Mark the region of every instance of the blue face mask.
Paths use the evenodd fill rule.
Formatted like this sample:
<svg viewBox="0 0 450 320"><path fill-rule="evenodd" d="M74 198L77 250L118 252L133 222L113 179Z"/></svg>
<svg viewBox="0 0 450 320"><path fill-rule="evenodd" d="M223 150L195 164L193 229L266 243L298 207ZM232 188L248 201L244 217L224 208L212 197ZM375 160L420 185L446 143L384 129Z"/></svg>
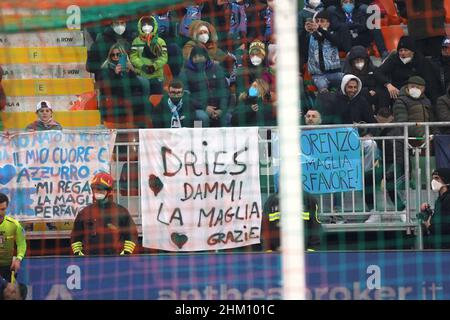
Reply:
<svg viewBox="0 0 450 320"><path fill-rule="evenodd" d="M352 3L344 3L342 7L345 12L348 13L352 13L354 9L354 4Z"/></svg>
<svg viewBox="0 0 450 320"><path fill-rule="evenodd" d="M258 93L258 89L254 87L250 87L248 93L250 97L257 97L259 92Z"/></svg>

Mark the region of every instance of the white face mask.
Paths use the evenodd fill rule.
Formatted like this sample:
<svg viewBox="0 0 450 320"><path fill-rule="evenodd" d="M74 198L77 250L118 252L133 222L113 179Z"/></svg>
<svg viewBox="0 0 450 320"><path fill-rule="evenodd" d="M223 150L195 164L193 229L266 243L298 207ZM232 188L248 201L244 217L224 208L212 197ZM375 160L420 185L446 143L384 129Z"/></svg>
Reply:
<svg viewBox="0 0 450 320"><path fill-rule="evenodd" d="M435 180L432 180L431 184L431 188L433 192L439 192L440 190L440 189L445 185Z"/></svg>
<svg viewBox="0 0 450 320"><path fill-rule="evenodd" d="M252 64L256 66L260 65L262 62L262 58L261 58L258 56L252 56L250 59Z"/></svg>
<svg viewBox="0 0 450 320"><path fill-rule="evenodd" d="M355 66L358 70L362 70L364 68L365 64L365 62L357 62L356 61Z"/></svg>
<svg viewBox="0 0 450 320"><path fill-rule="evenodd" d="M209 34L203 33L204 34L200 34L198 37L198 40L202 43L207 43L209 39Z"/></svg>
<svg viewBox="0 0 450 320"><path fill-rule="evenodd" d="M153 30L153 26L149 25L145 25L142 27L142 31L147 34L150 34Z"/></svg>
<svg viewBox="0 0 450 320"><path fill-rule="evenodd" d="M415 99L418 99L421 95L422 93L420 89L416 88L410 88L408 91L410 96Z"/></svg>
<svg viewBox="0 0 450 320"><path fill-rule="evenodd" d="M106 194L98 193L94 193L94 198L97 200L104 200L106 198Z"/></svg>
<svg viewBox="0 0 450 320"><path fill-rule="evenodd" d="M114 32L119 35L121 35L125 32L126 28L125 25L114 25L113 28Z"/></svg>
<svg viewBox="0 0 450 320"><path fill-rule="evenodd" d="M320 6L321 1L322 0L310 0L309 3L309 4L312 8L316 8L319 4Z"/></svg>
<svg viewBox="0 0 450 320"><path fill-rule="evenodd" d="M409 63L412 59L412 57L407 57L405 58L400 58L400 60L404 63L402 64L406 64Z"/></svg>

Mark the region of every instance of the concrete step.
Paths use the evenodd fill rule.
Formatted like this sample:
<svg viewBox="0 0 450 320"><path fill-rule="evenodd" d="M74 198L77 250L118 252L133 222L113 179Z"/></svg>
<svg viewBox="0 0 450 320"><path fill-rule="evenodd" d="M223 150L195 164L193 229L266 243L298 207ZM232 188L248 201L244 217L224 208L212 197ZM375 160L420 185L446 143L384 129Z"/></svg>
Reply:
<svg viewBox="0 0 450 320"><path fill-rule="evenodd" d="M2 83L6 96L34 96L57 95L74 95L94 91L94 80L89 78L83 78L79 79L33 79L5 80Z"/></svg>

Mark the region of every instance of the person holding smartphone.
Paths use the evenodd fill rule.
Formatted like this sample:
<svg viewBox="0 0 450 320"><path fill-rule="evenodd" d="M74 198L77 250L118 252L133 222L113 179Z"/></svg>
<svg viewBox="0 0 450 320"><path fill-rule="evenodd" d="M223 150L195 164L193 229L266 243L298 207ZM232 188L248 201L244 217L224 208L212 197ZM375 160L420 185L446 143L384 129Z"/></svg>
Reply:
<svg viewBox="0 0 450 320"><path fill-rule="evenodd" d="M142 85L128 56L124 48L117 43L110 48L108 57L102 65L98 80L98 84L100 91L100 101L99 110L101 115L102 121L113 123L119 128L125 123L132 123L135 128L147 128L150 124L150 119L146 112L149 108L145 106L149 104L144 93L145 89Z"/></svg>

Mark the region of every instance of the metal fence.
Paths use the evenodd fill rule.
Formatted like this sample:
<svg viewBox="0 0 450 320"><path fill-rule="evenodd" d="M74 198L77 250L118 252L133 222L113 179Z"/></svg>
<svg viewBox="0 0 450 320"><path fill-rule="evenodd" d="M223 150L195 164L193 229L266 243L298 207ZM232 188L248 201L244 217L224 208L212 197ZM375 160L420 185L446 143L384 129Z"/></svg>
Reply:
<svg viewBox="0 0 450 320"><path fill-rule="evenodd" d="M430 132L437 127L450 126L450 122L441 122L437 123L401 123L379 124L355 124L350 126L360 130L390 128L399 128L401 134L381 136L360 136L363 178L363 191L343 192L317 195L323 232L378 231L388 231L401 230L416 236L416 249L423 248L420 222L416 217L421 203L428 202L433 206L436 195L430 191L431 172L435 167ZM135 129L119 129L117 135L110 171L115 179L115 201L129 209L141 233L141 220L139 158L139 131ZM276 127L260 127L259 133L260 170L262 201L264 202L276 189L275 183L279 160L273 154L274 138L278 131ZM70 231L51 231L28 234L32 238L68 238ZM419 126L425 128L425 136L418 137L408 137L408 127ZM324 129L349 127L349 125L322 125L318 126L303 126L299 129ZM385 154L390 151L394 156L394 163L387 163ZM397 163L398 148L402 154L404 163ZM372 197L373 209L368 208L368 197ZM404 203L404 209L400 208L400 202ZM382 156L377 157L377 148ZM389 196L389 188L394 198Z"/></svg>

